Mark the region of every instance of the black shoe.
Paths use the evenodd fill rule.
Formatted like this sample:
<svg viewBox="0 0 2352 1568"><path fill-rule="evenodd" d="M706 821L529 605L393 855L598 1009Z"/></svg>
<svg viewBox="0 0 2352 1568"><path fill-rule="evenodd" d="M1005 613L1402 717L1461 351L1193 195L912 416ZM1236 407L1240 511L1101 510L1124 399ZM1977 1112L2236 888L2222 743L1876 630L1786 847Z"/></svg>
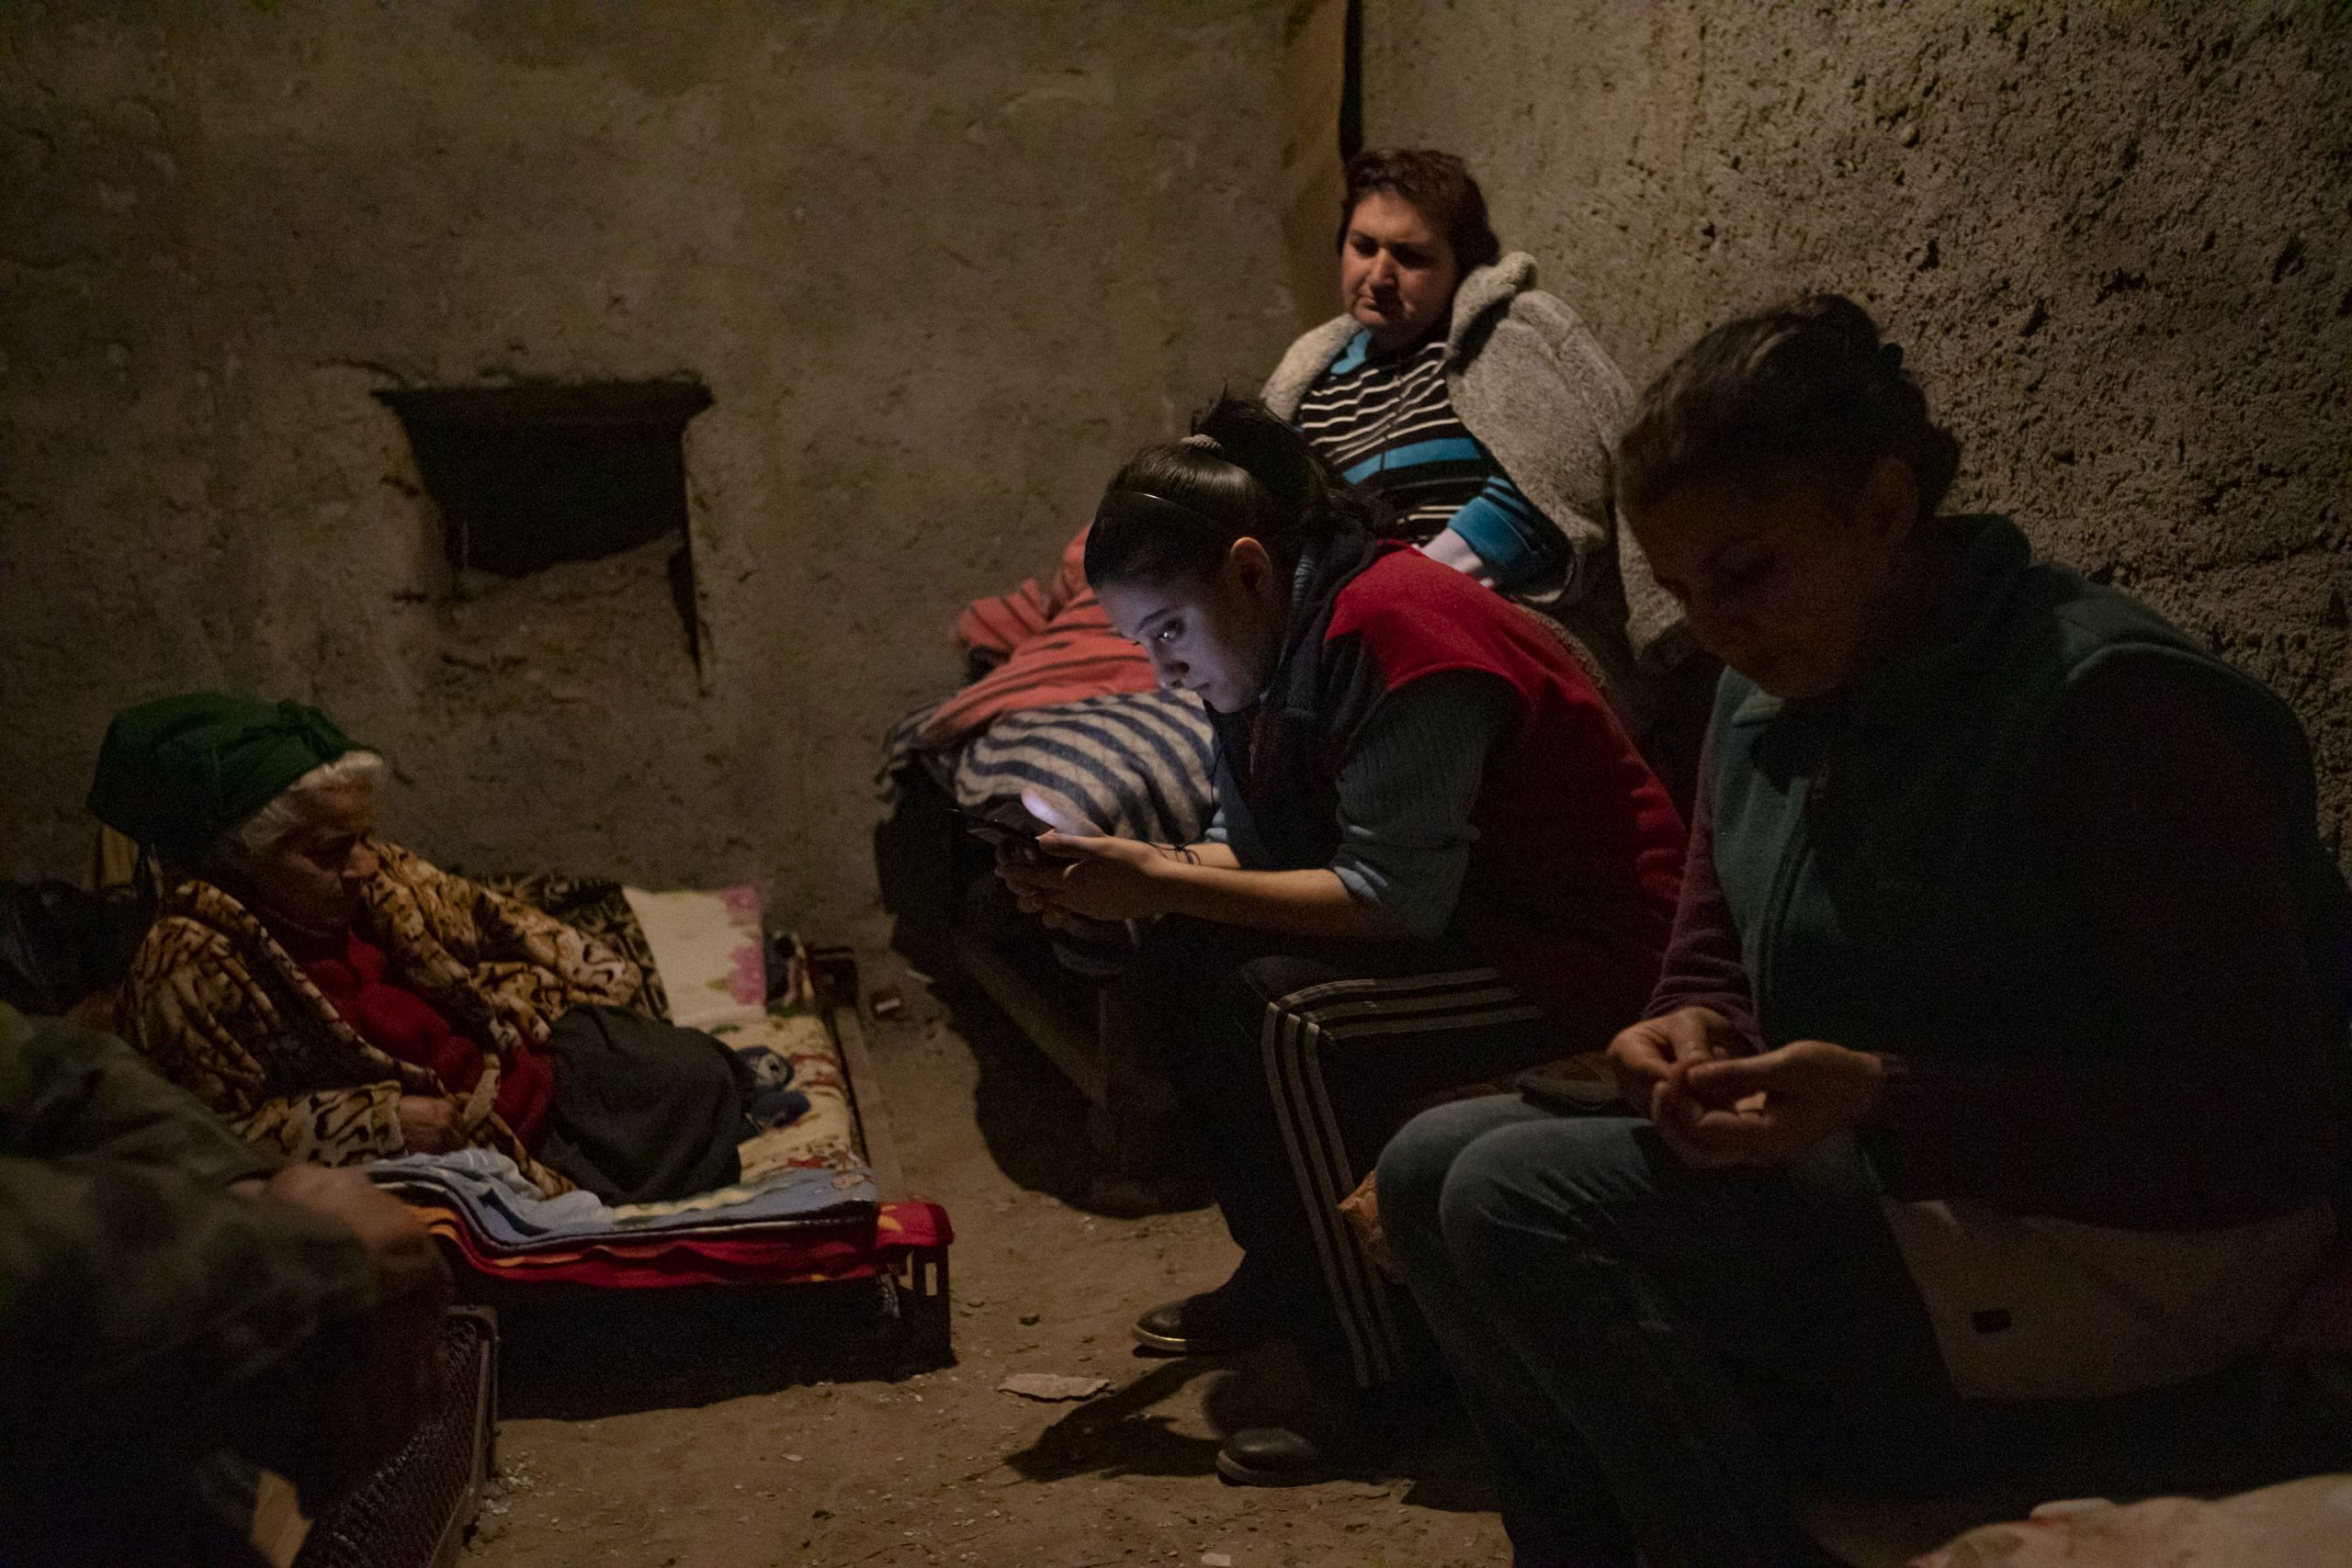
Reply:
<svg viewBox="0 0 2352 1568"><path fill-rule="evenodd" d="M1144 1348L1176 1356L1218 1354L1248 1348L1268 1337L1272 1330L1272 1317L1261 1292L1246 1282L1240 1270L1232 1279L1216 1290L1168 1303L1139 1316L1132 1326L1133 1337Z"/></svg>
<svg viewBox="0 0 2352 1568"><path fill-rule="evenodd" d="M1263 1487L1280 1487L1314 1484L1334 1479L1342 1472L1338 1463L1316 1440L1287 1427L1267 1427L1240 1429L1227 1439L1216 1458L1216 1469L1223 1479L1237 1484Z"/></svg>
<svg viewBox="0 0 2352 1568"><path fill-rule="evenodd" d="M1304 1485L1349 1477L1370 1479L1383 1472L1402 1447L1442 1417L1442 1404L1424 1382L1408 1380L1367 1390L1325 1385L1274 1424L1238 1429L1225 1441L1216 1463L1224 1479L1238 1484L1269 1487Z"/></svg>

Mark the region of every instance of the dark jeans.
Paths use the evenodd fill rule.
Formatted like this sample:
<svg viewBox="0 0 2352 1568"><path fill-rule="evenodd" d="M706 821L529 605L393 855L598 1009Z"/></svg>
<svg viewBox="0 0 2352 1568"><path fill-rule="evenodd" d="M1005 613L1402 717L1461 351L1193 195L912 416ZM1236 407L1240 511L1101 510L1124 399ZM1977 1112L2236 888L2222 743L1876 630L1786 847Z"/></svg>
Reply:
<svg viewBox="0 0 2352 1568"><path fill-rule="evenodd" d="M1878 1185L1850 1137L1832 1138L1790 1170L1706 1171L1685 1167L1638 1118L1560 1116L1500 1095L1441 1106L1417 1118L1387 1146L1377 1166L1383 1226L1489 1452L1509 1534L1524 1560L1540 1561L1589 1547L1609 1498L1653 1568L1826 1562L1793 1523L1783 1478L1793 1464L1862 1460L1884 1475L1933 1465L1948 1451L1956 1409L1928 1320L1877 1206Z"/></svg>
<svg viewBox="0 0 2352 1568"><path fill-rule="evenodd" d="M1563 1053L1555 1030L1474 953L1430 943L1311 943L1177 918L1157 924L1124 982L1159 1066L1171 1080L1250 1280L1282 1303L1283 1325L1320 1373L1366 1388L1394 1381L1408 1369L1407 1304L1364 1257L1337 1205L1355 1188L1416 1100L1444 1089L1498 1078Z"/></svg>

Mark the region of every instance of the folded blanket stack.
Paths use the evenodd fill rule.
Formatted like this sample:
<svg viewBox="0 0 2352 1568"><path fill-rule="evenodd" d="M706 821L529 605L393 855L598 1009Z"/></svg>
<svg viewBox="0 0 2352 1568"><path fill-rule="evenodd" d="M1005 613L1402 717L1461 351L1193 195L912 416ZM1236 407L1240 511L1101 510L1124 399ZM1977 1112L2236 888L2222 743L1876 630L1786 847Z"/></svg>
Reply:
<svg viewBox="0 0 2352 1568"><path fill-rule="evenodd" d="M404 1156L369 1166L371 1179L401 1196L477 1274L510 1281L626 1288L698 1284L775 1285L872 1277L912 1249L944 1246L951 1238L944 1211L930 1203L881 1203L865 1170L787 1168L746 1183L669 1202L613 1207L581 1190L548 1200L503 1156L480 1148L448 1155Z"/></svg>
<svg viewBox="0 0 2352 1568"><path fill-rule="evenodd" d="M1067 545L1051 589L1042 592L1032 579L1012 593L973 601L956 622L956 635L967 649L1002 657L1002 663L932 710L920 722L918 737L922 746L941 750L980 732L1007 714L1113 693L1148 692L1158 686L1147 655L1112 628L1106 614L1085 581L1083 563L1086 533L1083 529Z"/></svg>
<svg viewBox="0 0 2352 1568"><path fill-rule="evenodd" d="M1212 779L1214 739L1203 705L1190 694L1153 692L1100 696L1005 716L964 749L952 779L957 804L974 810L1034 793L1064 818L1116 836L1182 844L1195 842L1208 828L1215 806Z"/></svg>
<svg viewBox="0 0 2352 1568"><path fill-rule="evenodd" d="M1116 836L1179 845L1198 840L1214 817L1214 739L1205 710L1196 694L1160 690L1148 656L1114 628L1083 576L1084 529L1068 544L1049 588L1027 580L1013 592L974 600L956 621L956 635L969 653L994 665L945 701L904 716L885 739L877 791L885 805L896 804L903 774L925 772L965 809L982 812L1035 799L1037 810ZM1074 922L1055 931L1051 947L1064 968L1098 978L1119 973L1132 961L1136 933L1125 923Z"/></svg>
<svg viewBox="0 0 2352 1568"><path fill-rule="evenodd" d="M1161 691L1145 653L1114 631L1083 578L1084 530L1069 542L1049 591L1028 580L1012 593L975 600L958 618L955 633L969 652L998 660L995 667L937 705L906 715L887 736L877 783L885 803L894 800L899 773L922 754L958 753L951 764L953 795L968 809L1035 793L1057 811L1110 834L1189 843L1205 829L1212 807L1213 735L1198 696Z"/></svg>

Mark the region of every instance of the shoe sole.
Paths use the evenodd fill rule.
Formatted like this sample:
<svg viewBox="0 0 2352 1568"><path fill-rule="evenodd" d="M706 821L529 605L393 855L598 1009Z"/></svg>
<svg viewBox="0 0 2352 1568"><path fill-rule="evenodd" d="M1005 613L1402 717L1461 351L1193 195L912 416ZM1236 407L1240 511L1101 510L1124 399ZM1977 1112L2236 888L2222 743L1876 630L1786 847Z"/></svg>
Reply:
<svg viewBox="0 0 2352 1568"><path fill-rule="evenodd" d="M1261 1470L1241 1463L1221 1450L1216 1457L1216 1467L1222 1479L1235 1484L1262 1488L1282 1488L1318 1484L1340 1478L1339 1472L1331 1470L1299 1472Z"/></svg>
<svg viewBox="0 0 2352 1568"><path fill-rule="evenodd" d="M1180 1357L1224 1354L1248 1348L1259 1341L1252 1339L1209 1340L1161 1335L1147 1329L1139 1325L1131 1325L1131 1333L1136 1342L1143 1348L1168 1356Z"/></svg>

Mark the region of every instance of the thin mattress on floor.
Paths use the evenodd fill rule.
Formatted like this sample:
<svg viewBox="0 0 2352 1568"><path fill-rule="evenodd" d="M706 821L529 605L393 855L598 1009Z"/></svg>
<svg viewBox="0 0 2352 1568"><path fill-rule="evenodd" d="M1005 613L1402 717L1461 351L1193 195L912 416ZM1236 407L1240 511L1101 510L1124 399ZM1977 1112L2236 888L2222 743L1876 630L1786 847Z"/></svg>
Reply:
<svg viewBox="0 0 2352 1568"><path fill-rule="evenodd" d="M649 991L675 1023L705 1030L738 1051L769 1050L787 1059L810 1108L788 1124L758 1134L741 1146L742 1178L731 1187L662 1203L611 1206L582 1191L548 1199L502 1156L481 1149L377 1162L369 1173L401 1196L479 1271L507 1279L631 1286L718 1282L775 1283L869 1275L906 1248L945 1245L946 1215L931 1204L882 1203L862 1154L842 1060L828 1023L810 1010L806 980L797 975L775 1005L769 1004L761 908L754 888L664 892L614 888L616 897L583 897L581 884L555 884L516 886L518 895L561 889L564 916L638 958L656 977Z"/></svg>

